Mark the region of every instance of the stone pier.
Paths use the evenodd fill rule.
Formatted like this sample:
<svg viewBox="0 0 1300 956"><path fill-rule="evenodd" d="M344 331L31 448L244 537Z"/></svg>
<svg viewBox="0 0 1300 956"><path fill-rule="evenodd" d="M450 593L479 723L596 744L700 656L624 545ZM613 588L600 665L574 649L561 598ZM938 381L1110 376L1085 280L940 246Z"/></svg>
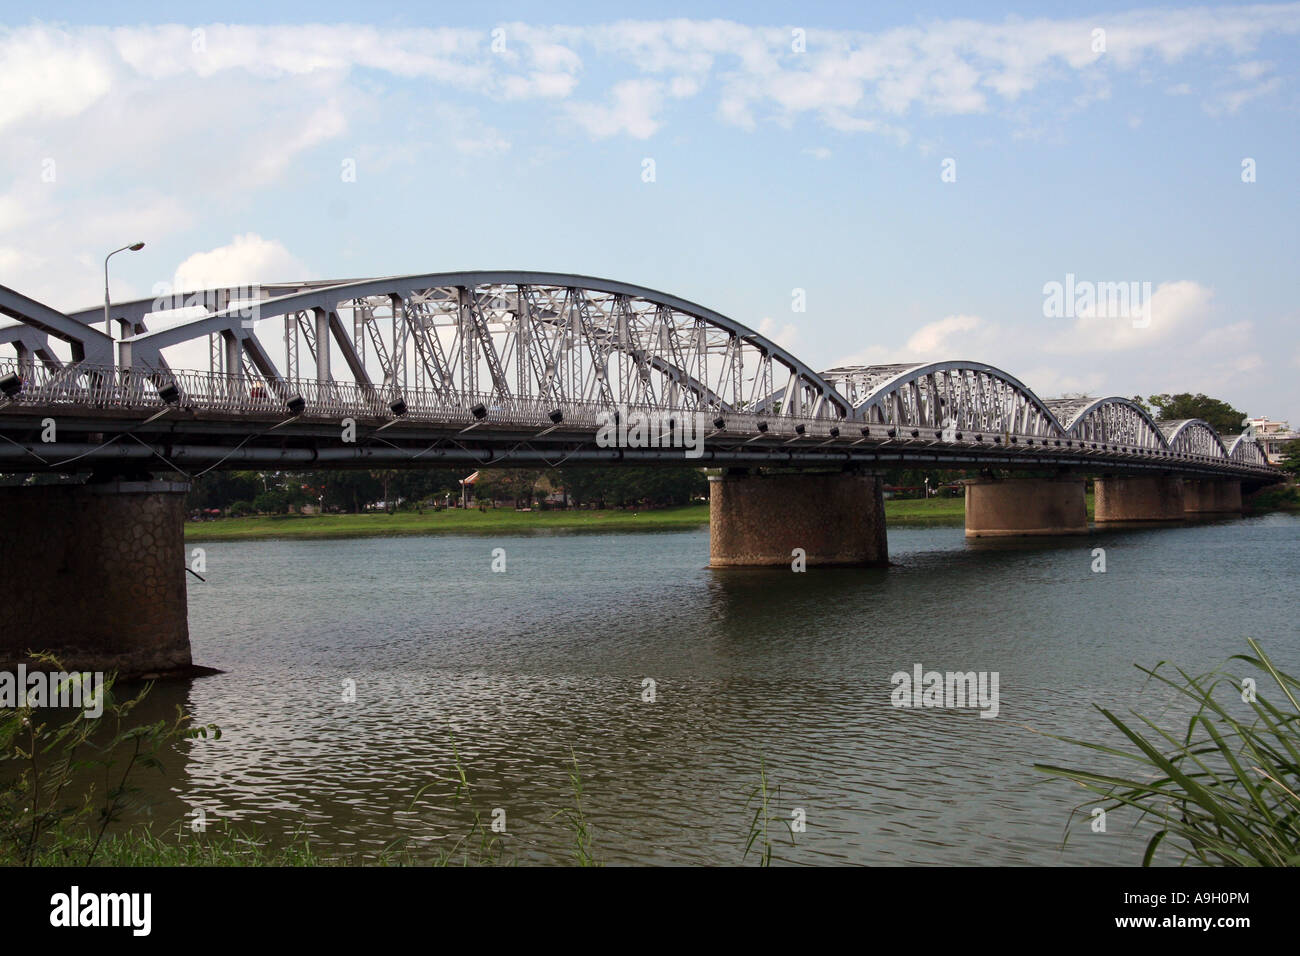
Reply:
<svg viewBox="0 0 1300 956"><path fill-rule="evenodd" d="M796 548L804 551L806 566L888 566L888 553L881 481L873 476L852 472L762 475L734 471L710 478L710 567L791 567Z"/></svg>
<svg viewBox="0 0 1300 956"><path fill-rule="evenodd" d="M967 537L990 537L1082 534L1088 531L1084 479L1071 477L1046 478L971 479L965 482L965 524Z"/></svg>
<svg viewBox="0 0 1300 956"><path fill-rule="evenodd" d="M28 651L55 653L67 670L117 671L122 678L192 672L192 661L188 633L184 533L184 500L187 484L148 480L76 485L0 487L0 574L3 580L4 619L0 640L0 669L30 662Z"/></svg>
<svg viewBox="0 0 1300 956"><path fill-rule="evenodd" d="M1243 510L1240 480L1214 479L1185 479L1185 514L1190 516L1203 515L1220 515L1241 514Z"/></svg>
<svg viewBox="0 0 1300 956"><path fill-rule="evenodd" d="M1175 522L1184 520L1185 492L1183 478L1164 476L1103 476L1094 481L1095 522L1100 523L1130 523Z"/></svg>

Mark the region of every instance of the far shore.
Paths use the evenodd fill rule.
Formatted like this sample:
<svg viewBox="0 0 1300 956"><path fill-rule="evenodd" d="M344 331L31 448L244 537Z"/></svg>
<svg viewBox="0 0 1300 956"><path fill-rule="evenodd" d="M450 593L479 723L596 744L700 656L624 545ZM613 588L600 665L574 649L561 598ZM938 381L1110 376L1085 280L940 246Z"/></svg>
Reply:
<svg viewBox="0 0 1300 956"><path fill-rule="evenodd" d="M684 506L642 509L557 509L522 511L509 507L432 510L315 515L270 515L185 522L185 537L188 542L294 538L319 539L448 534L503 534L661 531L686 530L707 526L710 506L702 502ZM885 501L886 521L892 526L961 526L964 522L964 500L961 496L924 499L890 499ZM1247 513L1259 514L1275 510L1296 511L1293 490L1283 496L1252 501ZM1094 516L1094 497L1090 492L1086 498L1088 518Z"/></svg>
<svg viewBox="0 0 1300 956"><path fill-rule="evenodd" d="M708 525L710 508L706 502L683 506L639 510L627 509L593 510L582 509L517 511L511 507L432 510L320 515L274 515L185 522L185 536L188 541L214 541L289 538L321 539L402 535L526 533L535 532L663 531L686 530ZM960 525L964 519L964 500L960 497L927 499L892 499L885 502L886 518L891 524Z"/></svg>

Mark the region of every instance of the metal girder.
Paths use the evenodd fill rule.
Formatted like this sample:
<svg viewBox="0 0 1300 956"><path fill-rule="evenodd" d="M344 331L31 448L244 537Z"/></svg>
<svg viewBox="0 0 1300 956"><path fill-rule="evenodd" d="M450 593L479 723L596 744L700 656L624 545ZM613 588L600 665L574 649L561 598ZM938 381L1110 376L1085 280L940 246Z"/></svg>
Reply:
<svg viewBox="0 0 1300 956"><path fill-rule="evenodd" d="M0 313L16 319L21 323L69 344L71 348L73 361L99 366L110 366L115 364L112 339L104 333L0 284Z"/></svg>

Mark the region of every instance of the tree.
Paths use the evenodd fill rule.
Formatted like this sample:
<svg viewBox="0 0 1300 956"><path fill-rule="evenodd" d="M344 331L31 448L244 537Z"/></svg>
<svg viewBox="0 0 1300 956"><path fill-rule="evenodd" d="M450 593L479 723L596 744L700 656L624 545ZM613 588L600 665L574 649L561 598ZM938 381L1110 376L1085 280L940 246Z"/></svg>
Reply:
<svg viewBox="0 0 1300 956"><path fill-rule="evenodd" d="M508 469L488 469L480 470L478 479L474 487L474 495L477 499L494 501L504 498L512 499L516 508L531 506L535 487L542 473L539 469Z"/></svg>
<svg viewBox="0 0 1300 956"><path fill-rule="evenodd" d="M313 483L324 487L324 502L326 507L355 512L361 511L364 506L380 498L383 493L382 485L369 473L364 471L337 471L317 473L325 480Z"/></svg>
<svg viewBox="0 0 1300 956"><path fill-rule="evenodd" d="M1282 470L1291 476L1293 481L1300 480L1300 440L1295 440L1288 443L1283 449L1283 457L1279 466Z"/></svg>
<svg viewBox="0 0 1300 956"><path fill-rule="evenodd" d="M1225 402L1201 394L1180 393L1153 395L1148 398L1155 411L1155 417L1166 420L1201 419L1207 422L1220 434L1240 434L1246 415Z"/></svg>

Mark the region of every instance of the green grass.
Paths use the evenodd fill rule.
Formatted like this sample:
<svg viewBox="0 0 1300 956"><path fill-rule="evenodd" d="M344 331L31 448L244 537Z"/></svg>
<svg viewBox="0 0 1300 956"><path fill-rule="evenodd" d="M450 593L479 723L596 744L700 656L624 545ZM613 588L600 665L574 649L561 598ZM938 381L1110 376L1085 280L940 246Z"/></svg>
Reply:
<svg viewBox="0 0 1300 956"><path fill-rule="evenodd" d="M291 515L230 518L185 524L187 541L211 541L298 538L318 539L406 535L453 534L508 534L541 531L656 531L687 529L708 525L710 508L706 503L660 509L640 510L555 510L522 512L506 507L486 511L454 509L440 511L322 515ZM921 499L892 499L885 501L886 520L895 525L960 525L964 519L964 500L962 496ZM1093 496L1086 497L1089 517L1093 515Z"/></svg>
<svg viewBox="0 0 1300 956"><path fill-rule="evenodd" d="M503 534L559 530L661 531L696 527L708 523L708 505L698 505L638 511L628 510L557 510L522 512L506 507L481 512L476 509L451 509L439 511L327 515L308 516L292 515L220 519L212 522L191 522L186 524L186 539L194 541L245 540L276 538L336 538L397 535L460 534Z"/></svg>
<svg viewBox="0 0 1300 956"><path fill-rule="evenodd" d="M1102 706L1096 708L1123 737L1116 744L1057 737L1092 753L1097 761L1118 769L1034 764L1040 772L1072 782L1095 795L1070 822L1126 809L1149 834L1142 864L1152 865L1158 847L1171 852L1179 863L1218 866L1299 866L1300 854L1300 679L1279 669L1254 639L1248 641L1252 653L1233 656L1251 669L1244 675L1216 671L1200 676L1162 664L1140 670L1184 699L1192 710L1182 726L1136 714L1124 719Z"/></svg>

